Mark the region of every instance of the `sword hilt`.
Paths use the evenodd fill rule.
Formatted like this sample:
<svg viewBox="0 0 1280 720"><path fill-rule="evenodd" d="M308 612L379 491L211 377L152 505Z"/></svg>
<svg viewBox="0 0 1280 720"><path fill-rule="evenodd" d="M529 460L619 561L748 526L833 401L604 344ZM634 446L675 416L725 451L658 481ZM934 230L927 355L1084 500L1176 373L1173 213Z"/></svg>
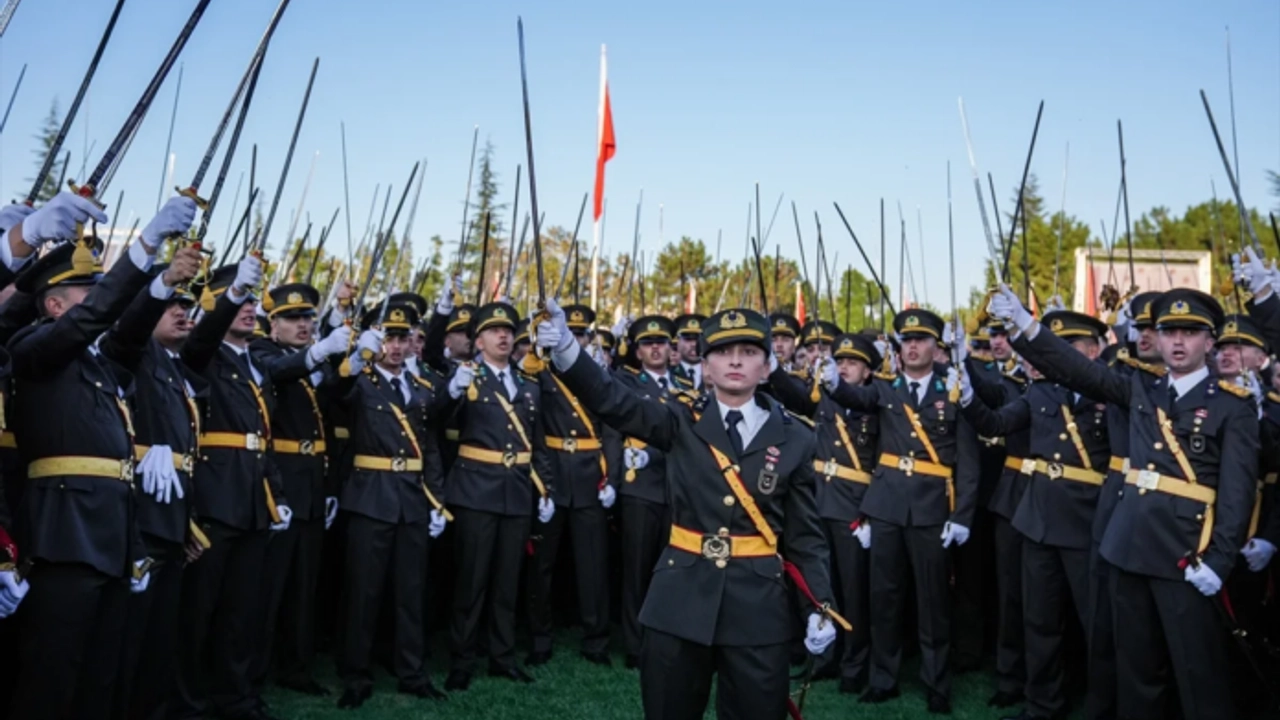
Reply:
<svg viewBox="0 0 1280 720"><path fill-rule="evenodd" d="M190 186L186 188L181 188L175 187L175 190L180 196L189 198L195 202L198 208L202 211L207 212L209 208L209 201L199 196L196 187Z"/></svg>

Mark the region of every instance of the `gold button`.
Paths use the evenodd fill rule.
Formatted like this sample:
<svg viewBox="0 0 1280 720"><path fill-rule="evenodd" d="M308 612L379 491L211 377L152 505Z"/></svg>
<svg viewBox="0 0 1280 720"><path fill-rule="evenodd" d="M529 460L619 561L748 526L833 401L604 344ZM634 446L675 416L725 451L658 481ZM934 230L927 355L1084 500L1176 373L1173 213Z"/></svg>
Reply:
<svg viewBox="0 0 1280 720"><path fill-rule="evenodd" d="M675 564L673 559L669 559L668 562L668 566L674 566L674 564Z"/></svg>
<svg viewBox="0 0 1280 720"><path fill-rule="evenodd" d="M1154 463L1148 463L1147 468L1149 470L1155 471L1155 467Z"/></svg>
<svg viewBox="0 0 1280 720"><path fill-rule="evenodd" d="M506 427L507 430L513 430L513 426L509 424Z"/></svg>
<svg viewBox="0 0 1280 720"><path fill-rule="evenodd" d="M841 441L837 440L834 442L834 446L836 447L840 447L841 445Z"/></svg>
<svg viewBox="0 0 1280 720"><path fill-rule="evenodd" d="M1202 521L1204 518L1205 517L1201 514L1197 514L1196 518L1198 521Z"/></svg>
<svg viewBox="0 0 1280 720"><path fill-rule="evenodd" d="M1145 495L1147 491L1145 488L1141 488L1140 490L1139 488L1139 494L1141 495Z"/></svg>
<svg viewBox="0 0 1280 720"><path fill-rule="evenodd" d="M1059 453L1054 453L1054 460L1060 460L1061 458L1061 454Z"/></svg>
<svg viewBox="0 0 1280 720"><path fill-rule="evenodd" d="M913 431L913 432L910 433L910 437L915 438L917 437L917 433Z"/></svg>
<svg viewBox="0 0 1280 720"><path fill-rule="evenodd" d="M1061 441L1065 441L1069 438L1068 437L1066 433L1061 433L1059 436L1059 440Z"/></svg>
<svg viewBox="0 0 1280 720"><path fill-rule="evenodd" d="M511 449L512 447L513 446L509 443L505 445L507 449Z"/></svg>
<svg viewBox="0 0 1280 720"><path fill-rule="evenodd" d="M571 416L575 418L579 417L578 413L577 412L573 412Z"/></svg>
<svg viewBox="0 0 1280 720"><path fill-rule="evenodd" d="M727 506L733 506L736 502L735 496L730 495L726 495L723 500L724 504Z"/></svg>
<svg viewBox="0 0 1280 720"><path fill-rule="evenodd" d="M729 537L729 532L727 528L721 527L717 534L721 537Z"/></svg>
<svg viewBox="0 0 1280 720"><path fill-rule="evenodd" d="M234 373L232 375L232 379L234 380L238 379L238 375Z"/></svg>
<svg viewBox="0 0 1280 720"><path fill-rule="evenodd" d="M727 567L727 561L723 559L719 559L715 561L716 568L723 569Z"/></svg>
<svg viewBox="0 0 1280 720"><path fill-rule="evenodd" d="M1157 450L1162 450L1164 446L1162 442L1155 442L1153 447Z"/></svg>
<svg viewBox="0 0 1280 720"><path fill-rule="evenodd" d="M577 435L577 431L575 430L571 430L570 432L570 436L575 436Z"/></svg>
<svg viewBox="0 0 1280 720"><path fill-rule="evenodd" d="M103 387L102 386L102 383L100 382L95 382L95 386L99 388Z"/></svg>

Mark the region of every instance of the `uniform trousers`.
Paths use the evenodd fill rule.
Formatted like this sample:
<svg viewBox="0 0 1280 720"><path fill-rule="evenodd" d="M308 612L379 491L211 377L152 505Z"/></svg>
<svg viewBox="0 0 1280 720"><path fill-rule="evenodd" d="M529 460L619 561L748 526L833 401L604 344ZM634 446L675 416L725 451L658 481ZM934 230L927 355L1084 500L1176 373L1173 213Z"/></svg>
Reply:
<svg viewBox="0 0 1280 720"><path fill-rule="evenodd" d="M1039 717L1056 717L1066 709L1064 646L1065 629L1068 625L1068 599L1073 600L1082 627L1088 627L1087 617L1089 585L1089 550L1071 549L1051 546L1027 539L1023 544L1023 605L1025 636L1027 683L1025 692L1028 710Z"/></svg>
<svg viewBox="0 0 1280 720"><path fill-rule="evenodd" d="M149 556L156 561L151 570L147 591L140 593L131 593L127 601L127 616L119 663L120 676L115 694L113 716L122 719L165 718L167 703L172 692L177 662L177 647L182 580L185 562L185 551L183 545L143 535Z"/></svg>
<svg viewBox="0 0 1280 720"><path fill-rule="evenodd" d="M719 720L780 720L787 717L790 643L758 646L706 646L649 628L645 628L640 664L642 702L645 720L702 720L707 706L713 675L717 675L716 715Z"/></svg>
<svg viewBox="0 0 1280 720"><path fill-rule="evenodd" d="M558 506L551 520L537 529L542 539L536 543L533 557L528 565L527 599L533 652L551 652L553 624L551 605L551 593L554 568L563 539L568 534L574 561L579 612L583 631L582 651L590 653L605 652L609 638L609 609L607 521L605 508L598 503L574 508Z"/></svg>
<svg viewBox="0 0 1280 720"><path fill-rule="evenodd" d="M669 541L670 531L670 511L666 505L651 502L635 497L623 496L619 498L621 518L621 559L622 571L621 622L625 653L630 656L638 656L642 647L643 631L638 618L658 559Z"/></svg>
<svg viewBox="0 0 1280 720"><path fill-rule="evenodd" d="M259 650L255 658L251 676L256 689L261 689L273 667L277 678L301 682L311 679L308 668L314 648L316 588L323 546L324 518L300 519L294 518L286 530L272 533L267 548L263 576L265 592Z"/></svg>
<svg viewBox="0 0 1280 720"><path fill-rule="evenodd" d="M450 639L453 670L472 673L482 616L487 624L486 649L493 667L502 669L514 666L515 622L520 572L530 532L531 519L529 515L511 516L455 507L453 527L457 566Z"/></svg>
<svg viewBox="0 0 1280 720"><path fill-rule="evenodd" d="M968 539L965 544L955 548L952 554L954 579L954 617L952 650L956 666L964 670L974 670L980 666L985 655L986 629L986 616L994 598L993 588L989 578L991 557L994 551L994 542L991 527L991 518L994 514L980 506L976 511Z"/></svg>
<svg viewBox="0 0 1280 720"><path fill-rule="evenodd" d="M836 645L840 647L839 663L840 677L855 680L864 678L868 671L868 662L870 654L870 579L870 549L864 549L859 541L853 536L848 524L842 521L825 520L831 551L833 584L837 597L838 606L852 625L853 632L839 632Z"/></svg>
<svg viewBox="0 0 1280 720"><path fill-rule="evenodd" d="M997 691L1016 695L1024 692L1027 678L1024 643L1022 546L1025 540L1024 536L1014 528L1009 520L992 512L996 556L998 618L996 656Z"/></svg>
<svg viewBox="0 0 1280 720"><path fill-rule="evenodd" d="M1099 544L1096 540L1092 543L1090 558L1090 600L1087 630L1088 666L1088 690L1084 715L1087 720L1111 720L1116 717L1117 678L1115 632L1112 603L1112 575L1115 571L1112 565L1100 555Z"/></svg>

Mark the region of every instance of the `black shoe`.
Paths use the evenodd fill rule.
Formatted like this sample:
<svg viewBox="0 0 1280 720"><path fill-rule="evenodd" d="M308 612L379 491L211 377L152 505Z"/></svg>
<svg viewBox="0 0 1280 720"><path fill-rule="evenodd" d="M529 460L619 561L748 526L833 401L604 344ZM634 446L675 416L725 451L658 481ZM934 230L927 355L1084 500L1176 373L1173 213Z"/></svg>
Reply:
<svg viewBox="0 0 1280 720"><path fill-rule="evenodd" d="M509 667L491 666L488 673L492 677L504 678L519 683L532 683L536 680L523 670L515 666Z"/></svg>
<svg viewBox="0 0 1280 720"><path fill-rule="evenodd" d="M589 662L593 664L605 667L612 667L611 659L606 652L588 652L584 651L581 656Z"/></svg>
<svg viewBox="0 0 1280 720"><path fill-rule="evenodd" d="M309 677L303 677L299 678L286 678L278 680L276 684L281 687L300 693L313 696L328 696L330 691Z"/></svg>
<svg viewBox="0 0 1280 720"><path fill-rule="evenodd" d="M987 703L988 706L998 708L1006 708L1014 706L1023 700L1023 694L1020 692L999 691L990 697Z"/></svg>
<svg viewBox="0 0 1280 720"><path fill-rule="evenodd" d="M952 713L951 703L947 697L934 692L929 692L927 707L929 713L934 714L944 714L948 715Z"/></svg>
<svg viewBox="0 0 1280 720"><path fill-rule="evenodd" d="M421 684L413 685L400 684L398 688L398 693L414 696L422 699L437 700L446 700L448 696L436 688L428 681Z"/></svg>
<svg viewBox="0 0 1280 720"><path fill-rule="evenodd" d="M869 704L879 704L895 698L899 697L900 693L896 685L888 690L873 687L868 689L860 698L859 702Z"/></svg>
<svg viewBox="0 0 1280 720"><path fill-rule="evenodd" d="M639 659L638 655L628 654L625 659L625 667L628 669L639 669Z"/></svg>
<svg viewBox="0 0 1280 720"><path fill-rule="evenodd" d="M357 688L349 687L344 690L342 695L338 701L337 707L341 709L356 709L372 696L372 687Z"/></svg>
<svg viewBox="0 0 1280 720"><path fill-rule="evenodd" d="M467 690L472 680L472 676L470 672L458 669L453 669L448 675L444 686L446 691L463 691Z"/></svg>
<svg viewBox="0 0 1280 720"><path fill-rule="evenodd" d="M866 680L859 677L841 677L839 687L839 692L843 694L857 694L862 691L866 684Z"/></svg>
<svg viewBox="0 0 1280 720"><path fill-rule="evenodd" d="M529 654L525 661L525 665L532 667L543 665L549 662L552 656L551 651L534 651Z"/></svg>

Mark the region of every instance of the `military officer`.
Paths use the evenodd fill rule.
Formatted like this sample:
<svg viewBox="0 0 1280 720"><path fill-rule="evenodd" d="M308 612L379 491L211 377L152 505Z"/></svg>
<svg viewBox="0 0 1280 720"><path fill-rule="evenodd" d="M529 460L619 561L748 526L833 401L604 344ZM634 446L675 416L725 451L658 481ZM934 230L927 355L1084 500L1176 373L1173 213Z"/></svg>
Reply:
<svg viewBox="0 0 1280 720"><path fill-rule="evenodd" d="M717 707L719 718L785 717L788 699L788 663L793 630L789 589L784 580L785 562L807 581L807 598L815 607L808 617L805 643L811 653L819 654L835 640L833 620L844 623L831 609L828 555L815 502L814 437L806 423L785 412L775 400L756 391L770 368L769 323L752 310L729 310L714 315L702 325L703 370L713 391L691 405L645 400L600 369L574 341L562 309L547 301L548 320L539 324L536 342L552 351L552 360L564 383L608 424L667 453L672 519L670 543L660 558L640 617L646 633L641 658L641 685L645 716L659 720L701 717L706 707L713 674L719 673Z"/></svg>
<svg viewBox="0 0 1280 720"><path fill-rule="evenodd" d="M795 317L787 313L774 313L769 316L773 346L773 353L779 365L785 369L789 370L793 364L797 340L800 334L800 324Z"/></svg>
<svg viewBox="0 0 1280 720"><path fill-rule="evenodd" d="M836 336L841 335L841 329L833 322L822 320L806 322L801 333L801 341L806 351L806 356L811 365L817 357L831 358L831 346Z"/></svg>
<svg viewBox="0 0 1280 720"><path fill-rule="evenodd" d="M1150 305L1166 372L1142 370L1126 378L1088 360L1042 329L1004 285L990 303L991 314L1011 321L1024 337L1015 346L1036 365L1080 393L1129 408L1129 466L1121 495L1103 537L1100 554L1113 566L1112 600L1118 664L1117 699L1119 717L1167 717L1168 678L1173 678L1187 720L1235 717L1227 670L1226 633L1213 606L1245 540L1254 498L1258 452L1257 408L1250 392L1213 376L1205 363L1223 312L1214 298L1194 290L1177 289L1161 294Z"/></svg>
<svg viewBox="0 0 1280 720"><path fill-rule="evenodd" d="M855 386L840 380L834 363L823 364L823 380L838 403L851 409L879 413L881 456L860 508L869 521L857 529L871 549L871 676L863 702L880 703L897 696L902 653L903 606L907 572L914 574L922 661L920 675L927 689L929 710L936 713L950 713L950 675L948 664L951 636L949 572L947 548L967 542L977 500L978 464L976 435L949 394L958 381L956 372L934 362L934 351L945 327L941 318L925 309L909 309L895 316L894 327L901 340L901 375L873 380L869 386Z"/></svg>
<svg viewBox="0 0 1280 720"><path fill-rule="evenodd" d="M675 320L677 336L673 339L676 348L672 358L676 373L692 383L693 387L700 391L703 387L701 358L698 344L702 334L702 322L706 319L703 315L692 313L678 316Z"/></svg>
<svg viewBox="0 0 1280 720"><path fill-rule="evenodd" d="M471 361L473 354L471 327L476 309L474 305L464 303L455 306L454 297L462 297L461 278L455 277L443 285L432 315L426 326L423 350L424 361L445 377L451 374L454 366L458 363Z"/></svg>

